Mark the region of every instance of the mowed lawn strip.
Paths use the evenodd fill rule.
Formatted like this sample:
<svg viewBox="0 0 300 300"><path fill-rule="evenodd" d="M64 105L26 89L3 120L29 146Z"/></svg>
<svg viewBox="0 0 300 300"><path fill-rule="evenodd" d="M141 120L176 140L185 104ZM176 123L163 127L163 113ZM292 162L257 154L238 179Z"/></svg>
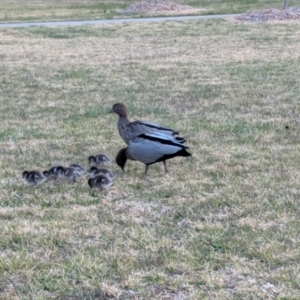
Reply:
<svg viewBox="0 0 300 300"><path fill-rule="evenodd" d="M0 118L0 279L0 299L134 299L297 299L299 295L299 229L300 170L299 103L299 74L300 25L296 22L248 25L218 20L203 21L52 28L0 29ZM85 176L75 184L61 183L47 183L27 189L21 179L22 170L44 170L55 164L79 163L87 166L87 157L102 152L114 157L124 144L117 131L117 116L107 113L115 102L123 102L129 107L130 119L148 120L179 130L191 148L192 158L174 158L168 162L170 173L165 175L161 163L149 167L148 176L143 175L144 167L142 163L129 161L124 174L114 163L110 167L117 177L115 183L109 190L100 193L89 189Z"/></svg>
<svg viewBox="0 0 300 300"><path fill-rule="evenodd" d="M159 16L172 15L207 14L223 14L242 13L267 8L282 8L284 1L272 0L213 0L180 0L168 1L167 3L171 2L192 7L194 9L188 9L178 10L178 8L168 11L161 11L155 7L151 10L141 11L124 12L124 9L133 4L142 3L150 3L154 4L155 0L148 1L120 0L108 1L88 0L75 0L69 1L53 0L49 1L37 0L15 1L9 0L2 0L0 3L0 22L19 22L71 20L113 19L120 18ZM300 0L288 0L288 6L300 6ZM157 0L157 4L166 3L166 1Z"/></svg>

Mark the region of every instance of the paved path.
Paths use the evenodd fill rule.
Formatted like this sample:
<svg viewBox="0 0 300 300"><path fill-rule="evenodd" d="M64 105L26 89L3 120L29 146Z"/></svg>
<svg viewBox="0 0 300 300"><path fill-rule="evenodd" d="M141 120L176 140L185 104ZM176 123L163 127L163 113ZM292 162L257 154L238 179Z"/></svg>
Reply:
<svg viewBox="0 0 300 300"><path fill-rule="evenodd" d="M211 15L189 16L158 17L148 18L137 18L125 19L103 20L94 20L72 21L53 21L49 22L15 23L4 23L0 24L0 28L10 28L20 27L43 26L75 26L88 25L111 24L129 23L146 22L153 22L172 21L176 21L199 20L206 19L221 18L225 18L237 16L240 14L228 14L226 15Z"/></svg>

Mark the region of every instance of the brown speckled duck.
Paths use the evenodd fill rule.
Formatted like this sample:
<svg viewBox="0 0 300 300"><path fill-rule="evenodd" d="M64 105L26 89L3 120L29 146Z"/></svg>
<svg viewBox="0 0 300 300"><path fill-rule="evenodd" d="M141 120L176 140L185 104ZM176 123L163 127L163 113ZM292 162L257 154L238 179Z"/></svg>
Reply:
<svg viewBox="0 0 300 300"><path fill-rule="evenodd" d="M103 174L101 174L97 176L89 179L88 182L88 186L89 184L90 188L95 188L100 190L100 191L109 187L114 183L114 180L111 179L107 176Z"/></svg>
<svg viewBox="0 0 300 300"><path fill-rule="evenodd" d="M30 171L25 171L22 173L22 177L25 181L27 183L33 185L37 185L45 181L46 181L46 177L38 171L34 170Z"/></svg>
<svg viewBox="0 0 300 300"><path fill-rule="evenodd" d="M109 113L115 113L119 115L118 124L118 131L121 137L125 142L128 145L131 140L141 134L146 133L151 133L155 132L165 134L163 135L175 136L179 134L179 132L169 128L163 127L155 123L144 121L139 120L131 122L128 119L128 110L124 103L115 103ZM182 138L177 137L178 141L183 143L186 141Z"/></svg>

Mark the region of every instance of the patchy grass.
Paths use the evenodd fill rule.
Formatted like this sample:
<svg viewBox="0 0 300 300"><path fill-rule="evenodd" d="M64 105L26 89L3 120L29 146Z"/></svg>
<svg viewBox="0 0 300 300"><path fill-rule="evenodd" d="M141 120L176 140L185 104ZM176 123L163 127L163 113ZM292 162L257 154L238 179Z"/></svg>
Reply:
<svg viewBox="0 0 300 300"><path fill-rule="evenodd" d="M125 13L122 11L131 4L140 1L128 0L104 1L93 0L91 1L84 0L66 1L57 0L47 1L37 0L33 1L29 0L23 1L2 0L0 3L0 22L43 21L98 19L129 18L130 17L148 17L149 13L135 13L131 14ZM217 14L242 13L264 8L281 8L283 5L283 1L273 0L217 0L213 1L209 0L174 0L174 2L189 5L199 10L194 12L188 11L168 12L164 14L160 12L150 14L154 16L159 16L171 14L185 15L190 14ZM300 6L300 0L289 0L289 6Z"/></svg>
<svg viewBox="0 0 300 300"><path fill-rule="evenodd" d="M238 13L242 13L267 8L282 8L284 1L262 0L241 0L237 1L231 0L217 0L213 1L205 0L192 0L188 1L189 5L190 5L204 9L203 13L210 14L219 14ZM291 6L300 6L300 0L289 0L288 5Z"/></svg>
<svg viewBox="0 0 300 300"><path fill-rule="evenodd" d="M292 23L244 25L217 20L91 27L0 29L0 82L1 86L0 165L1 190L0 199L0 299L171 299L299 299L299 196L300 192L299 74L300 25ZM151 166L147 177L143 175L144 166L137 162L129 162L125 175L113 164L111 168L118 175L114 186L101 194L89 189L85 178L72 185L47 183L34 188L25 188L20 176L24 169L44 169L54 164L75 162L86 164L88 156L102 151L114 156L124 144L116 130L117 117L106 113L118 101L128 104L131 119L145 119L178 129L187 140L193 154L191 159L177 158L169 162L170 175L164 176L162 164Z"/></svg>
<svg viewBox="0 0 300 300"><path fill-rule="evenodd" d="M122 10L128 6L133 1L85 1L61 1L57 0L49 1L17 1L5 0L0 3L0 22L23 21L34 21L57 20L73 20L114 18L114 16L118 16Z"/></svg>

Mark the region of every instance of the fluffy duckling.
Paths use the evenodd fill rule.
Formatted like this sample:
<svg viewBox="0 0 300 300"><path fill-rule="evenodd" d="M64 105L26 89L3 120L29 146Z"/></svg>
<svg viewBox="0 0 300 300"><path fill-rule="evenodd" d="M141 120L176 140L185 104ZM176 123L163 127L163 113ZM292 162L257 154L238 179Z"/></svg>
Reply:
<svg viewBox="0 0 300 300"><path fill-rule="evenodd" d="M112 162L112 159L105 154L99 154L95 156L90 156L88 159L88 161L90 165L95 167L102 166L106 165Z"/></svg>
<svg viewBox="0 0 300 300"><path fill-rule="evenodd" d="M109 187L114 183L114 180L111 179L107 176L103 174L101 174L97 176L89 179L88 182L89 187L92 188L96 188L100 190L100 191Z"/></svg>
<svg viewBox="0 0 300 300"><path fill-rule="evenodd" d="M119 134L124 141L128 145L131 140L141 134L154 133L161 133L165 135L174 136L174 137L180 133L175 130L169 128L163 127L158 124L151 122L143 121L139 120L131 122L128 119L128 110L124 103L115 103L109 113L115 113L119 115L118 124L117 126ZM186 141L182 138L176 138L178 142L184 143Z"/></svg>
<svg viewBox="0 0 300 300"><path fill-rule="evenodd" d="M101 168L91 167L89 171L89 174L91 178L93 178L97 176L102 174L107 176L110 180L114 180L115 178L115 176L109 169L105 168Z"/></svg>
<svg viewBox="0 0 300 300"><path fill-rule="evenodd" d="M136 160L142 162L146 165L145 170L145 174L147 174L148 166L155 163L159 162L163 162L165 168L165 172L169 172L166 165L166 160L170 159L177 156L187 157L192 155L187 151L188 147L179 142L177 142L174 138L167 135L157 134L142 134L132 140L129 144L127 148L121 149L117 155L116 160L117 165L124 171L125 166L127 159Z"/></svg>
<svg viewBox="0 0 300 300"><path fill-rule="evenodd" d="M22 173L22 177L26 182L27 183L33 185L37 185L45 181L46 179L46 177L38 171L34 170L30 171L25 171Z"/></svg>
<svg viewBox="0 0 300 300"><path fill-rule="evenodd" d="M68 166L75 169L75 170L79 176L79 177L83 175L87 170L85 168L78 164L71 164Z"/></svg>
<svg viewBox="0 0 300 300"><path fill-rule="evenodd" d="M52 167L48 170L43 171L43 175L48 179L46 180L56 180L58 178L59 172L63 166L59 165L57 165Z"/></svg>
<svg viewBox="0 0 300 300"><path fill-rule="evenodd" d="M65 179L69 181L74 183L76 180L76 178L81 177L78 174L78 173L75 168L71 167L59 167L58 172L58 178L63 179Z"/></svg>

